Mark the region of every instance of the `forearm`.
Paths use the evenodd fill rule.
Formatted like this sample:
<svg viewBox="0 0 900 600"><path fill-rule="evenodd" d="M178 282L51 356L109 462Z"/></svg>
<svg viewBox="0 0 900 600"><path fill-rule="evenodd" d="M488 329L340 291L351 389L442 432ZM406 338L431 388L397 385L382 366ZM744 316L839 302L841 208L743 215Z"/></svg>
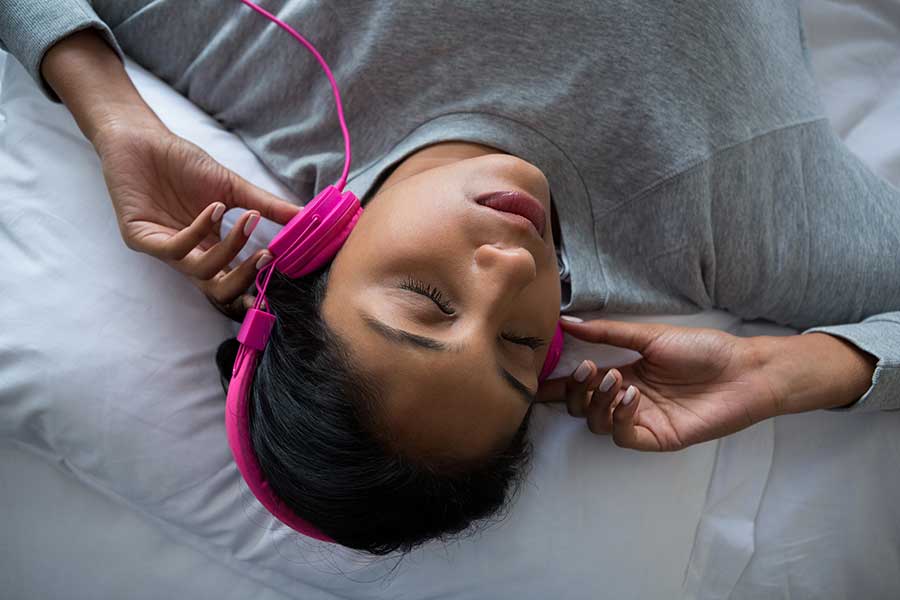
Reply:
<svg viewBox="0 0 900 600"><path fill-rule="evenodd" d="M117 127L164 127L161 121L141 97L125 71L124 66L116 54L94 30L87 29L77 32L59 41L46 54L41 64L41 74L73 115L80 129L96 148L99 144L102 134Z"/></svg>
<svg viewBox="0 0 900 600"><path fill-rule="evenodd" d="M774 394L779 403L778 414L785 414L839 407L853 403L864 394L871 384L877 358L860 350L848 342L826 333L809 333L804 335L780 336L760 336L749 339L758 353L762 369L766 373Z"/></svg>

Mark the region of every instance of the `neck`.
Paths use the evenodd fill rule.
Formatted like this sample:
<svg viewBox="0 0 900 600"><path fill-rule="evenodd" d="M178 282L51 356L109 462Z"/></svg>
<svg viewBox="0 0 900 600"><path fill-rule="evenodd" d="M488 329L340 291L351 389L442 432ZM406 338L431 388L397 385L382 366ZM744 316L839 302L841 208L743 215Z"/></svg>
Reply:
<svg viewBox="0 0 900 600"><path fill-rule="evenodd" d="M407 178L427 170L464 160L490 154L505 153L498 149L475 143L455 141L451 142L442 142L423 148L410 155L399 164L382 184L377 193L384 191L393 185Z"/></svg>

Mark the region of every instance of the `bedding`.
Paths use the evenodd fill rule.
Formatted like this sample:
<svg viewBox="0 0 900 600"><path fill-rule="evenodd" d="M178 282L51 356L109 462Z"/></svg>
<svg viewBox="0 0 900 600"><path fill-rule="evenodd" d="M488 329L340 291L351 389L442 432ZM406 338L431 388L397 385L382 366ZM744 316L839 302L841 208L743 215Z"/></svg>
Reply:
<svg viewBox="0 0 900 600"><path fill-rule="evenodd" d="M0 171L7 174L0 185L0 252L7 264L0 274L0 289L5 290L0 337L4 374L0 387L0 436L65 469L85 485L140 514L182 544L189 545L245 577L297 598L498 597L546 598L565 584L571 598L596 596L598 567L606 576L602 589L619 597L666 597L679 590L714 461L715 443L702 444L681 453L657 455L621 451L608 437L591 435L583 421L570 418L562 406L539 407L530 436L537 450L530 479L506 519L470 538L446 545L436 542L411 554L392 572L396 559L367 559L345 549L299 536L272 518L246 488L232 460L224 432L224 399L213 359L218 343L236 333L238 325L214 310L190 281L158 260L128 250L122 243L96 156L65 108L46 101L15 59L8 59L0 101L6 120L0 143ZM142 95L173 131L207 149L216 159L267 190L295 200L257 161L240 140L130 59L126 67ZM719 314L721 326L732 327L738 320ZM639 576L652 568L654 579Z"/></svg>
<svg viewBox="0 0 900 600"><path fill-rule="evenodd" d="M214 311L188 280L153 258L131 252L122 243L94 153L64 108L45 101L15 59L9 59L0 88L0 251L5 266L0 272L0 373L0 533L0 587L13 597L154 598L162 596L300 598L647 598L900 597L899 545L898 413L844 415L820 412L773 419L724 439L670 454L645 454L621 450L557 407L538 407L531 434L536 454L530 478L506 519L473 537L445 546L435 543L410 555L392 573L393 559L363 559L329 545L301 538L272 519L246 489L230 457L224 433L224 400L213 361L216 345L238 327ZM855 5L825 2L803 5L812 56L835 129L878 174L900 184L900 136L896 135L900 102L900 9L889 1ZM126 68L144 97L170 127L255 184L299 203L232 134L130 60ZM794 331L763 322L746 322L719 310L689 315L602 315L607 318L715 327L741 335L787 335ZM633 360L631 351L569 340L557 373L570 372L585 351L603 366Z"/></svg>

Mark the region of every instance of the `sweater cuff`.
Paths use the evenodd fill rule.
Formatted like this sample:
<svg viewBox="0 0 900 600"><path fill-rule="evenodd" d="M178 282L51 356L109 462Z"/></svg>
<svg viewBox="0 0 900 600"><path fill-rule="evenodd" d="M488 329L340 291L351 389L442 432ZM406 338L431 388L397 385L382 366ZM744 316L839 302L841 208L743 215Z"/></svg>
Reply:
<svg viewBox="0 0 900 600"><path fill-rule="evenodd" d="M862 350L878 358L870 386L864 395L851 405L827 409L838 412L861 412L879 410L893 410L900 409L900 313L889 313L893 318L874 317L859 323L817 327L805 330L801 334L817 332L833 335L852 343Z"/></svg>
<svg viewBox="0 0 900 600"><path fill-rule="evenodd" d="M56 42L78 31L90 28L95 28L124 64L124 55L110 28L96 14L85 0L71 0L51 2L29 0L15 3L15 8L4 2L0 11L0 38L9 52L19 60L40 89L45 97L56 103L62 103L61 100L41 75L40 70L41 63L46 53Z"/></svg>

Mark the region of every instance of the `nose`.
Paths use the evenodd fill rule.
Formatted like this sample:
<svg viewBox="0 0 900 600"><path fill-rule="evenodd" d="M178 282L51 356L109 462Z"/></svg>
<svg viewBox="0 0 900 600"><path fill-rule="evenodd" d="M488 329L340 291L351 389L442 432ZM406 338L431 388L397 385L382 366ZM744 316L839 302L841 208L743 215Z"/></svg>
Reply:
<svg viewBox="0 0 900 600"><path fill-rule="evenodd" d="M493 306L501 305L505 302L514 301L519 292L532 282L536 278L537 270L535 260L529 251L521 247L504 248L495 244L484 244L475 251L475 260L481 279L478 283L480 288L491 297L484 300Z"/></svg>

